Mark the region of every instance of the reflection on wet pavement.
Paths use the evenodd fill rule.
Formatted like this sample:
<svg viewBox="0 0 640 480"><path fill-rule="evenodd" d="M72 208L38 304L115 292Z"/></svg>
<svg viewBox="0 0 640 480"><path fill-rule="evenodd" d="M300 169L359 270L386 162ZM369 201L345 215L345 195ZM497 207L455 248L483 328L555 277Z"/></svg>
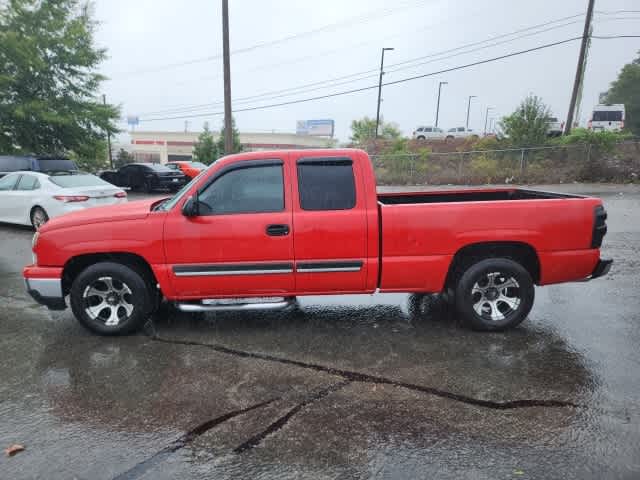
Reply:
<svg viewBox="0 0 640 480"><path fill-rule="evenodd" d="M609 277L585 284L570 284L538 289L536 305L529 320L511 332L480 334L460 327L444 302L434 298L424 316L416 314L407 295L354 296L346 298L305 297L294 311L236 315L232 312L194 316L163 309L140 335L122 338L99 338L84 331L67 312L48 313L25 296L18 269L28 261L29 231L0 226L0 235L7 235L10 254L0 260L0 446L21 442L28 448L13 458L0 457L0 478L335 478L634 478L640 469L640 385L637 380L640 309L638 263L640 248L640 222L616 220L639 211L640 195L607 200L611 229L604 245L617 264Z"/></svg>

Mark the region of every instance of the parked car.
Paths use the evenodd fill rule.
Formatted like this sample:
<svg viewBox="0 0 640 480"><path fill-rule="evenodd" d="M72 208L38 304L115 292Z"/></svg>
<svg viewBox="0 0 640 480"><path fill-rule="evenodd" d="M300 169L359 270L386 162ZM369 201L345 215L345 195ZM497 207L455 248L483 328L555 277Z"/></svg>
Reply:
<svg viewBox="0 0 640 480"><path fill-rule="evenodd" d="M0 221L14 224L31 225L37 230L50 219L67 213L85 209L89 207L111 205L126 202L127 198L126 192L112 185L93 175L81 173L51 175L38 172L24 171L11 173L0 179Z"/></svg>
<svg viewBox="0 0 640 480"><path fill-rule="evenodd" d="M555 117L549 117L546 122L547 126L547 136L552 137L560 136L563 135L565 122L561 122Z"/></svg>
<svg viewBox="0 0 640 480"><path fill-rule="evenodd" d="M420 126L413 133L412 137L417 140L438 139L442 140L446 137L445 133L441 128L426 126L428 127Z"/></svg>
<svg viewBox="0 0 640 480"><path fill-rule="evenodd" d="M588 124L588 129L596 131L611 131L616 132L624 130L624 125L626 113L624 104L618 104L604 105L600 104L595 106Z"/></svg>
<svg viewBox="0 0 640 480"><path fill-rule="evenodd" d="M195 178L201 171L207 168L207 166L201 162L191 161L173 161L165 164L167 167L181 172L191 179Z"/></svg>
<svg viewBox="0 0 640 480"><path fill-rule="evenodd" d="M27 290L37 301L53 309L66 309L65 297L69 295L73 314L86 328L103 335L123 334L140 329L163 296L184 312L231 310L271 310L290 307L295 296L385 292L452 293L458 315L474 329L501 330L515 326L524 320L534 303L534 286L597 278L607 273L613 261L600 259L600 249L606 230L606 213L599 198L508 188L377 194L372 162L364 151L352 149L318 149L242 153L220 159L171 199L148 199L93 211L72 213L48 222L33 239L33 251L38 261L23 270Z"/></svg>
<svg viewBox="0 0 640 480"><path fill-rule="evenodd" d="M102 179L116 186L140 190L150 193L156 190L167 190L176 191L186 184L189 179L181 172L179 172L160 164L142 163L132 163L123 166L118 171L104 171L99 175Z"/></svg>
<svg viewBox="0 0 640 480"><path fill-rule="evenodd" d="M457 138L471 138L478 139L479 137L477 133L474 130L463 127L456 127L448 130L445 139L445 141L451 140Z"/></svg>
<svg viewBox="0 0 640 480"><path fill-rule="evenodd" d="M10 173L20 171L32 171L53 173L54 172L77 172L78 168L74 161L60 157L47 157L25 156L0 156L0 178Z"/></svg>

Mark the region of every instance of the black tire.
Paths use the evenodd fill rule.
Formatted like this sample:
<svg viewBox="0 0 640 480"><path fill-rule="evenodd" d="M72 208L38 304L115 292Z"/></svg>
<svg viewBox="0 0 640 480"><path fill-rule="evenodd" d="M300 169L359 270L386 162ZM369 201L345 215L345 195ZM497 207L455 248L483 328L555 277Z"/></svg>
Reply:
<svg viewBox="0 0 640 480"><path fill-rule="evenodd" d="M70 293L70 302L73 313L80 323L89 330L100 335L125 335L139 330L150 316L155 306L155 299L150 286L145 280L143 275L124 265L111 262L102 262L90 266L80 273L73 282ZM106 302L113 299L108 297L109 289L109 284L104 282L102 278L110 278L114 293L118 298L119 303L114 307ZM85 292L89 292L90 287L105 293L105 297L97 296L85 296ZM107 321L112 319L111 314L115 309L117 320L114 325L107 325ZM86 310L93 306L94 317ZM100 309L98 305L106 305ZM126 310L132 306L131 312ZM103 290L102 286L108 287Z"/></svg>
<svg viewBox="0 0 640 480"><path fill-rule="evenodd" d="M49 220L48 215L44 209L38 206L36 206L31 210L30 219L32 226L36 231Z"/></svg>
<svg viewBox="0 0 640 480"><path fill-rule="evenodd" d="M521 323L528 315L533 305L535 294L535 288L530 274L522 265L510 259L504 258L488 258L476 262L469 266L462 274L455 285L455 303L457 312L465 323L475 330L490 331L500 331L514 327Z"/></svg>

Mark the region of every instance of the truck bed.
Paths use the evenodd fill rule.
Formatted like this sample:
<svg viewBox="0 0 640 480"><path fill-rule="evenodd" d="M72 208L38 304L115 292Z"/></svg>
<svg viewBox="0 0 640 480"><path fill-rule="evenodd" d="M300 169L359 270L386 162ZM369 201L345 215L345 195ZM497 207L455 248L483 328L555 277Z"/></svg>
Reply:
<svg viewBox="0 0 640 480"><path fill-rule="evenodd" d="M578 195L565 194L516 188L509 189L476 189L421 192L409 192L387 193L378 194L378 201L384 205L415 204L490 201L521 200L550 199L583 198Z"/></svg>

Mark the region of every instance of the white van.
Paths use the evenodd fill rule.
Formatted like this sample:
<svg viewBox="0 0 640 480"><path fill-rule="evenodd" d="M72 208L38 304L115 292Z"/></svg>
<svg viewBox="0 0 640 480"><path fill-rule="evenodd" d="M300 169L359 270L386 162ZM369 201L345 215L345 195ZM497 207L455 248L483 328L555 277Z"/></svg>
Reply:
<svg viewBox="0 0 640 480"><path fill-rule="evenodd" d="M596 131L620 131L624 129L625 113L625 104L614 104L608 105L600 104L595 106L588 124L588 129Z"/></svg>

